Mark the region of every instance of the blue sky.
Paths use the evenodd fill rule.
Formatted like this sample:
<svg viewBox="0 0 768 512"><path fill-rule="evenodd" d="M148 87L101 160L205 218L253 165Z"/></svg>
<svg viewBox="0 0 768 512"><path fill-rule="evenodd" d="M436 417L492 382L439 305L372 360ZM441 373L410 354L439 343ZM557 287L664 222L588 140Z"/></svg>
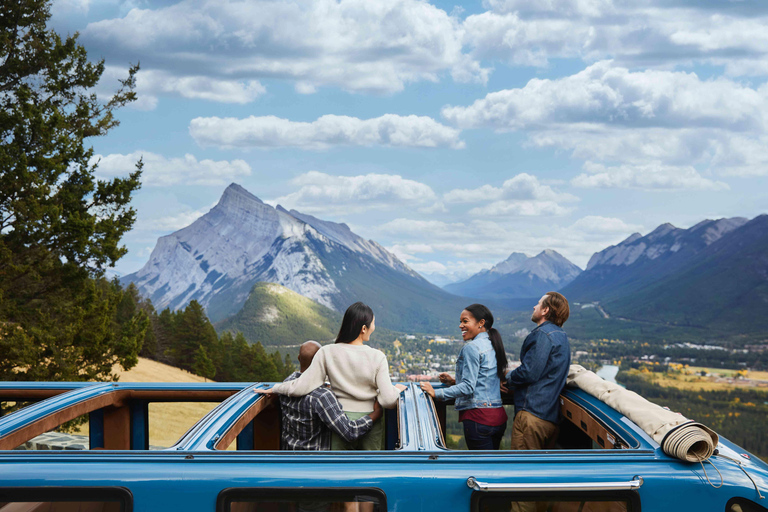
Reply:
<svg viewBox="0 0 768 512"><path fill-rule="evenodd" d="M137 102L117 113L122 126L92 144L100 159L98 174L105 177L127 174L141 155L146 163L143 188L134 199L139 221L124 240L130 251L115 269L125 275L145 264L158 237L184 227L211 208L229 183L236 182L267 202L347 224L360 235L382 243L418 271L461 275L491 266L515 251L532 255L551 247L583 268L593 252L666 222L686 228L706 218L752 217L768 211L768 3L756 1L630 0L490 0L462 4L408 0L385 1L61 0L53 2L51 26L64 33L77 31L91 58L105 58L107 68L98 91L106 98L130 63L141 62Z"/></svg>

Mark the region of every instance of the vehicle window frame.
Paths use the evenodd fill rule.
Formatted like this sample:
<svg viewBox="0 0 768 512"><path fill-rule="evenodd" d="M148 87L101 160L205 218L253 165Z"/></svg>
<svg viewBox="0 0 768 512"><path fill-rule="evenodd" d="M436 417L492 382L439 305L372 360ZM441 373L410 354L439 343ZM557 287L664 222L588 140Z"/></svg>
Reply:
<svg viewBox="0 0 768 512"><path fill-rule="evenodd" d="M537 499L541 500L565 502L570 501L599 501L626 500L629 506L626 512L641 512L641 504L639 492L630 490L622 491L550 491L544 492L538 491L534 492L526 491L508 491L498 492L476 491L472 492L470 507L470 512L480 512L480 501L484 498L497 498L512 501L528 501Z"/></svg>
<svg viewBox="0 0 768 512"><path fill-rule="evenodd" d="M613 453L617 450L629 451L643 450L641 444L635 436L625 428L618 425L613 426L598 412L586 406L583 399L577 395L564 391L558 398L561 407L563 406L562 399L566 399L585 413L596 423L614 437L616 446L610 448L601 446L590 449L573 449L568 451L587 452L591 453L598 452ZM465 451L448 448L442 426L443 427L436 400L426 394L438 433L435 443L438 448L450 451ZM562 421L569 421L574 424L576 428L588 435L584 429L575 423L573 419L564 417ZM447 400L441 404L446 408L454 405L454 400ZM512 400L505 400L503 405L513 405ZM513 450L502 450L506 453Z"/></svg>
<svg viewBox="0 0 768 512"><path fill-rule="evenodd" d="M121 512L133 512L133 495L128 488L117 486L100 486L96 487L88 486L66 487L27 486L23 487L0 487L0 502L7 502L11 503L22 502L83 502L87 503L102 502L118 502L121 506Z"/></svg>
<svg viewBox="0 0 768 512"><path fill-rule="evenodd" d="M382 511L387 511L386 493L380 488L374 487L235 487L222 490L217 496L216 507L216 512L230 512L230 506L233 501L261 500L295 498L304 496L311 497L321 497L325 499L344 501L353 501L349 499L361 496L370 497L378 500Z"/></svg>

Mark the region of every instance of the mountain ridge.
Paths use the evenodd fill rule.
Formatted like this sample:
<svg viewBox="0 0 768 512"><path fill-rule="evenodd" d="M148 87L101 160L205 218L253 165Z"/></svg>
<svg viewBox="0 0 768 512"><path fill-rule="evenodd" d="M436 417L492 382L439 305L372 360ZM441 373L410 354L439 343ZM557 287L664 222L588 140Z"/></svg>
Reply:
<svg viewBox="0 0 768 512"><path fill-rule="evenodd" d="M160 238L147 263L137 272L124 277L122 283L134 282L142 295L150 298L156 307L178 309L193 300L200 302L214 323L236 314L245 303L255 283L262 281L277 283L338 312L360 299L380 308L376 314L394 322L393 327L416 327L426 330L448 326L446 310L455 309L458 298L433 285L375 242L358 237L345 225L323 220L278 206L274 208L237 184L231 184L224 192L220 201L207 213L186 227Z"/></svg>
<svg viewBox="0 0 768 512"><path fill-rule="evenodd" d="M522 253L514 252L506 259L488 270L482 271L461 282L445 286L446 291L467 296L495 299L510 299L539 297L548 291L557 290L572 280L581 273L581 269L554 250L546 249L531 258Z"/></svg>

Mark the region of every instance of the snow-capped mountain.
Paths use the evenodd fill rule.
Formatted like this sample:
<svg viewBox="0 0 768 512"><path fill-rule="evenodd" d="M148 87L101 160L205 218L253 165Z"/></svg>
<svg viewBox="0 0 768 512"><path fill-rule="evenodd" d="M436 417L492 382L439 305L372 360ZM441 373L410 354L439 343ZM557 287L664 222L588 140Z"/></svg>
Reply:
<svg viewBox="0 0 768 512"><path fill-rule="evenodd" d="M761 340L768 329L768 318L764 313L768 305L768 214L749 220L739 218L704 221L688 229L679 229L666 223L644 237L636 235L593 256L588 269L562 291L570 299L581 301L598 301L612 317L644 321L650 324L687 326L699 335L712 338L739 335L755 335Z"/></svg>
<svg viewBox="0 0 768 512"><path fill-rule="evenodd" d="M624 296L648 284L685 268L706 248L727 234L745 225L749 221L744 218L729 218L731 219L705 220L688 229L678 228L668 223L662 224L645 236L635 233L617 245L609 247L593 255L588 262L587 269L562 291L577 300L604 300L611 297Z"/></svg>
<svg viewBox="0 0 768 512"><path fill-rule="evenodd" d="M463 282L447 285L445 289L455 294L479 298L535 298L549 291L558 290L572 281L582 270L554 250L547 249L532 258L522 253L513 253L506 259L488 270L479 272Z"/></svg>
<svg viewBox="0 0 768 512"><path fill-rule="evenodd" d="M360 237L343 224L338 224L266 204L237 184L230 184L216 206L189 226L160 238L147 263L138 272L124 277L123 282L134 282L142 295L150 298L156 307L178 309L195 300L203 304L213 322L235 314L242 307L255 283L260 281L277 283L334 310L341 311L357 300L366 301L386 317L396 316L401 304L407 306L411 293L426 307L435 307L449 295L428 282L377 243Z"/></svg>

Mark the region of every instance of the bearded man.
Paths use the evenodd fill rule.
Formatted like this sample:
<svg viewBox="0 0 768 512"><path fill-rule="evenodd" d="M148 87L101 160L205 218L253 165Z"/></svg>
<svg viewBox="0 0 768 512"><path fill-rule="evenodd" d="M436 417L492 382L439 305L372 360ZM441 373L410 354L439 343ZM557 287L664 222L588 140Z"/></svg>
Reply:
<svg viewBox="0 0 768 512"><path fill-rule="evenodd" d="M506 388L502 385L502 391L514 391L515 415L513 425L511 448L515 450L536 450L553 448L559 431L560 411L559 396L566 382L571 359L569 340L562 326L569 316L569 307L567 299L557 292L547 292L534 307L531 319L537 325L526 338L523 343L520 356L521 365L506 375Z"/></svg>

